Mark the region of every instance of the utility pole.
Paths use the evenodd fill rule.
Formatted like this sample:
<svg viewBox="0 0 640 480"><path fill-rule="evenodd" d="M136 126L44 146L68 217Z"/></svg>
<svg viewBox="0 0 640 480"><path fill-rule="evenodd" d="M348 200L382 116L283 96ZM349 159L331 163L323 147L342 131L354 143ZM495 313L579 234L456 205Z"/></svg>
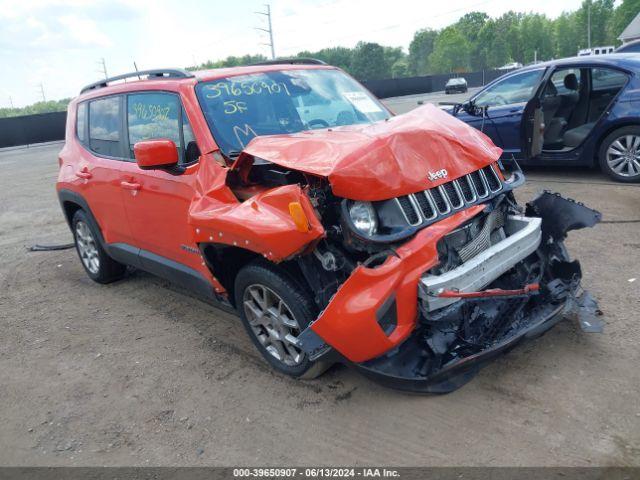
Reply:
<svg viewBox="0 0 640 480"><path fill-rule="evenodd" d="M254 12L257 14L266 16L268 21L268 29L260 28L255 26L255 29L269 33L270 42L263 45L269 45L271 49L271 58L275 60L275 53L273 37L273 31L272 26L270 6L269 4L265 4L266 12Z"/></svg>
<svg viewBox="0 0 640 480"><path fill-rule="evenodd" d="M41 83L40 82L39 86L43 102L46 102L46 99L43 84Z"/></svg>
<svg viewBox="0 0 640 480"><path fill-rule="evenodd" d="M108 78L106 63L104 58L102 58L100 62L98 62L102 67L102 72L104 75L105 79Z"/></svg>
<svg viewBox="0 0 640 480"><path fill-rule="evenodd" d="M12 98L13 97L9 96L9 101L11 109L14 109L15 108L13 102Z"/></svg>
<svg viewBox="0 0 640 480"><path fill-rule="evenodd" d="M591 49L591 0L589 0L588 4L587 5L587 17L588 23L587 29L588 43L588 48Z"/></svg>

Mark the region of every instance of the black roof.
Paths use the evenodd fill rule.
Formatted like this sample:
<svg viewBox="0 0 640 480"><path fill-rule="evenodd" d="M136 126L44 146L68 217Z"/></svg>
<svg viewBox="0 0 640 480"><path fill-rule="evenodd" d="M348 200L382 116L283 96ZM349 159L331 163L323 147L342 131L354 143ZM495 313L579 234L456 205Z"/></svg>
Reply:
<svg viewBox="0 0 640 480"><path fill-rule="evenodd" d="M265 61L252 64L250 66L269 65L274 65L285 64L298 65L296 64L305 65L327 65L324 61L318 59L310 58L301 58L295 57L293 58L286 58L270 60Z"/></svg>

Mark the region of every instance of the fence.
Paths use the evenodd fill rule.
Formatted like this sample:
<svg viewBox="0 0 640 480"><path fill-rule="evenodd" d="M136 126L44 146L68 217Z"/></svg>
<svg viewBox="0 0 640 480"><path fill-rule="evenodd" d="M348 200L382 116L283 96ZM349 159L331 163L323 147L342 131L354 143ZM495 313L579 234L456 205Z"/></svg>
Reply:
<svg viewBox="0 0 640 480"><path fill-rule="evenodd" d="M63 140L65 136L66 112L53 112L48 113L16 117L0 118L0 148L39 143L58 140Z"/></svg>
<svg viewBox="0 0 640 480"><path fill-rule="evenodd" d="M457 76L464 77L467 81L469 87L478 87L486 84L504 74L506 71L492 70L488 70L458 74L445 74L428 76L399 78L395 79L372 80L362 82L367 88L379 98L386 98L400 96L435 92L444 90L445 84L449 79Z"/></svg>

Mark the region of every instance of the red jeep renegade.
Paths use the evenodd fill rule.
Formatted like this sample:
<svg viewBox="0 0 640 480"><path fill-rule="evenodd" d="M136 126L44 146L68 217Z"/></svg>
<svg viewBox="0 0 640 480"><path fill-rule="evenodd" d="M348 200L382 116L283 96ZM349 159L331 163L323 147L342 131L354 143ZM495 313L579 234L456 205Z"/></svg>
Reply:
<svg viewBox="0 0 640 480"><path fill-rule="evenodd" d="M484 134L430 105L396 117L356 81L342 71L315 60L295 60L208 71L154 70L113 77L87 86L69 106L65 146L61 152L57 191L85 270L92 279L103 284L122 278L128 265L167 278L239 314L255 346L275 369L296 377L312 378L335 362L345 362L386 385L410 391L449 392L464 384L488 361L528 338L539 336L567 315L578 319L586 331L600 330L595 301L580 288L580 264L570 259L562 242L568 231L597 224L600 213L546 191L522 208L516 203L512 190L524 181L515 163L508 169L498 160L501 152Z"/></svg>

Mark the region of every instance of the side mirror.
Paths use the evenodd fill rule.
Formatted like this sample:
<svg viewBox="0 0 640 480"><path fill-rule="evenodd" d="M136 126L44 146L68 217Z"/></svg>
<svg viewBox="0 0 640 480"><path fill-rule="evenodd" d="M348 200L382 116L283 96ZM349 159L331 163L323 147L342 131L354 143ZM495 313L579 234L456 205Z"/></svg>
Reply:
<svg viewBox="0 0 640 480"><path fill-rule="evenodd" d="M148 140L139 142L134 145L134 155L138 166L142 169L150 169L176 166L178 162L178 154L176 145L172 140L166 139L157 139L155 140Z"/></svg>

